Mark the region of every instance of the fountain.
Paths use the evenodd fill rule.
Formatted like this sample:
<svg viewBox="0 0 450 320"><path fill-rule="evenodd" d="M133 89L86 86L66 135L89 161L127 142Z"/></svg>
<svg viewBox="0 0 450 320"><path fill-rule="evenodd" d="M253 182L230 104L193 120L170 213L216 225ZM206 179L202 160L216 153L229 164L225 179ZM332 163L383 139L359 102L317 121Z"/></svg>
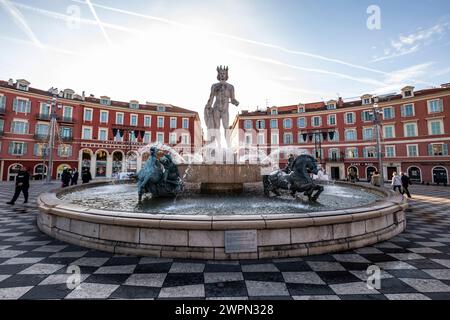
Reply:
<svg viewBox="0 0 450 320"><path fill-rule="evenodd" d="M405 212L407 204L402 196L386 189L341 182L325 183L326 177L320 170L315 159L302 150L293 150L287 168L273 171L279 150L268 155L256 152L256 163L239 163L239 151L229 148L229 135L225 129L226 148L221 148L219 122L228 127L228 105L230 101L237 106L233 86L227 83L228 68L218 67L218 83L213 85L210 98L205 108L205 113L208 130L208 144L197 154L181 156L173 149L162 144L149 145L140 151L150 151L150 156L143 169L137 175L137 181L100 181L41 194L38 199L39 212L37 223L41 231L60 240L86 247L122 254L177 258L208 259L251 259L292 257L349 250L389 239L406 229Z"/></svg>

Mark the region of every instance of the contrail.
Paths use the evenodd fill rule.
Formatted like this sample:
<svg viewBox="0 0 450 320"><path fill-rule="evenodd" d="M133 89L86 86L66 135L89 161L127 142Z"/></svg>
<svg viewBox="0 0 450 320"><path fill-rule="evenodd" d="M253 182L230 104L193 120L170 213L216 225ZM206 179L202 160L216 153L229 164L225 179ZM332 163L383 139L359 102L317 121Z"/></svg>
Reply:
<svg viewBox="0 0 450 320"><path fill-rule="evenodd" d="M90 0L85 0L86 4L88 5L90 9L102 32L106 40L111 47L112 44L111 40L109 37L104 27L97 14L95 9L92 4Z"/></svg>
<svg viewBox="0 0 450 320"><path fill-rule="evenodd" d="M16 8L7 0L0 0L0 3L7 12L13 19L15 24L21 29L25 32L29 39L37 46L42 48L43 46L41 42L38 39L26 21L24 17L17 8Z"/></svg>

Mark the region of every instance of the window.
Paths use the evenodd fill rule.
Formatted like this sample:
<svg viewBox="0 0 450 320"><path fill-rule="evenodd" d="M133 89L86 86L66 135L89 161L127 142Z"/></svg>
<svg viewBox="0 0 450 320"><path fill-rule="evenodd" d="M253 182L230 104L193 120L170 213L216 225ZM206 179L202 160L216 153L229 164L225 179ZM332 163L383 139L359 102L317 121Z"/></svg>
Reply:
<svg viewBox="0 0 450 320"><path fill-rule="evenodd" d="M83 139L87 140L91 140L92 138L92 128L90 127L83 127L82 136Z"/></svg>
<svg viewBox="0 0 450 320"><path fill-rule="evenodd" d="M439 119L440 120L432 120L428 122L429 132L430 135L438 135L443 134L443 121Z"/></svg>
<svg viewBox="0 0 450 320"><path fill-rule="evenodd" d="M348 124L353 124L355 121L355 114L353 112L349 112L345 114L345 123Z"/></svg>
<svg viewBox="0 0 450 320"><path fill-rule="evenodd" d="M345 140L348 141L353 141L357 140L357 137L356 130L352 129L347 129L349 130L345 130Z"/></svg>
<svg viewBox="0 0 450 320"><path fill-rule="evenodd" d="M429 155L432 156L447 156L448 154L448 144L438 143L434 144L429 144Z"/></svg>
<svg viewBox="0 0 450 320"><path fill-rule="evenodd" d="M428 101L428 113L438 113L443 112L443 103L442 99L434 99L436 100L432 100Z"/></svg>
<svg viewBox="0 0 450 320"><path fill-rule="evenodd" d="M408 90L404 91L404 98L412 97L412 91L411 90Z"/></svg>
<svg viewBox="0 0 450 320"><path fill-rule="evenodd" d="M306 128L307 124L306 122L306 118L304 117L300 117L302 118L298 118L297 123L299 128Z"/></svg>
<svg viewBox="0 0 450 320"><path fill-rule="evenodd" d="M374 136L373 135L373 128L364 128L363 131L363 139L366 140L373 140Z"/></svg>
<svg viewBox="0 0 450 320"><path fill-rule="evenodd" d="M371 103L371 98L365 98L362 100L362 104L364 105L367 105Z"/></svg>
<svg viewBox="0 0 450 320"><path fill-rule="evenodd" d="M339 160L340 156L339 153L339 149L330 149L328 154L331 161L335 161Z"/></svg>
<svg viewBox="0 0 450 320"><path fill-rule="evenodd" d="M113 139L115 142L119 142L123 141L123 136L120 135L120 131L118 129L117 132Z"/></svg>
<svg viewBox="0 0 450 320"><path fill-rule="evenodd" d="M0 96L0 110L3 110L4 111L6 107L6 97L4 96Z"/></svg>
<svg viewBox="0 0 450 320"><path fill-rule="evenodd" d="M185 145L188 145L190 142L190 135L186 133L183 133L181 136L181 143Z"/></svg>
<svg viewBox="0 0 450 320"><path fill-rule="evenodd" d="M362 115L362 121L367 122L372 121L374 120L374 116L373 111L369 110L364 110L366 111L363 111L361 115Z"/></svg>
<svg viewBox="0 0 450 320"><path fill-rule="evenodd" d="M38 123L36 126L36 134L38 135L47 136L49 133L49 125L47 124Z"/></svg>
<svg viewBox="0 0 450 320"><path fill-rule="evenodd" d="M57 153L59 157L71 157L72 153L72 147L71 145L63 144L58 146L58 150Z"/></svg>
<svg viewBox="0 0 450 320"><path fill-rule="evenodd" d="M392 107L388 107L383 109L383 119L386 120L393 119L395 117L395 113L393 108Z"/></svg>
<svg viewBox="0 0 450 320"><path fill-rule="evenodd" d="M286 129L291 129L292 127L292 120L290 119L284 119L283 122L283 127Z"/></svg>
<svg viewBox="0 0 450 320"><path fill-rule="evenodd" d="M385 150L385 154L387 158L390 158L395 157L396 153L395 152L395 146L386 146Z"/></svg>
<svg viewBox="0 0 450 320"><path fill-rule="evenodd" d="M25 155L27 152L27 144L23 142L10 142L9 145L9 150L8 150L10 155Z"/></svg>
<svg viewBox="0 0 450 320"><path fill-rule="evenodd" d="M317 116L316 116L312 118L312 125L315 127L321 126L321 117Z"/></svg>
<svg viewBox="0 0 450 320"><path fill-rule="evenodd" d="M336 126L336 115L334 114L330 115L328 115L328 125L334 126L335 124Z"/></svg>
<svg viewBox="0 0 450 320"><path fill-rule="evenodd" d="M417 157L418 155L418 146L416 145L407 145L407 156L410 157Z"/></svg>
<svg viewBox="0 0 450 320"><path fill-rule="evenodd" d="M64 120L71 120L73 115L73 108L70 106L64 106L63 109L63 116Z"/></svg>
<svg viewBox="0 0 450 320"><path fill-rule="evenodd" d="M305 106L299 106L298 109L298 113L304 113L305 111Z"/></svg>
<svg viewBox="0 0 450 320"><path fill-rule="evenodd" d="M384 127L383 125L384 137L386 139L395 138L395 134L394 127L393 125L385 125Z"/></svg>
<svg viewBox="0 0 450 320"><path fill-rule="evenodd" d="M92 117L93 111L92 109L84 109L84 121L92 121Z"/></svg>
<svg viewBox="0 0 450 320"><path fill-rule="evenodd" d="M132 109L139 109L139 103L135 102L130 102L129 107Z"/></svg>
<svg viewBox="0 0 450 320"><path fill-rule="evenodd" d="M111 102L110 99L106 98L101 98L100 100L100 104L103 105L110 105Z"/></svg>
<svg viewBox="0 0 450 320"><path fill-rule="evenodd" d="M0 133L3 133L4 131L4 119L0 119Z"/></svg>
<svg viewBox="0 0 450 320"><path fill-rule="evenodd" d="M138 115L134 114L131 114L130 117L130 125L133 126L137 126L138 124Z"/></svg>
<svg viewBox="0 0 450 320"><path fill-rule="evenodd" d="M143 142L147 144L149 144L151 141L151 133L149 132L145 132L143 139Z"/></svg>
<svg viewBox="0 0 450 320"><path fill-rule="evenodd" d="M245 134L245 144L246 146L250 146L252 143L252 135L251 133L249 134Z"/></svg>
<svg viewBox="0 0 450 320"><path fill-rule="evenodd" d="M124 114L122 113L116 113L116 124L121 125L125 124L124 123Z"/></svg>
<svg viewBox="0 0 450 320"><path fill-rule="evenodd" d="M271 119L270 122L270 127L271 129L275 129L278 128L278 120L276 119Z"/></svg>
<svg viewBox="0 0 450 320"><path fill-rule="evenodd" d="M165 106L164 105L161 105L157 106L157 111L161 112L165 112L166 110Z"/></svg>
<svg viewBox="0 0 450 320"><path fill-rule="evenodd" d="M415 115L414 105L412 104L406 104L401 107L401 113L402 117L411 117Z"/></svg>
<svg viewBox="0 0 450 320"><path fill-rule="evenodd" d="M50 115L51 111L51 105L46 103L41 103L40 108L40 115L48 115L46 116Z"/></svg>
<svg viewBox="0 0 450 320"><path fill-rule="evenodd" d="M108 129L104 128L101 128L99 129L98 140L103 141L107 141L108 139Z"/></svg>
<svg viewBox="0 0 450 320"><path fill-rule="evenodd" d="M144 126L146 127L150 127L151 125L151 116L144 116Z"/></svg>
<svg viewBox="0 0 450 320"><path fill-rule="evenodd" d="M175 132L173 132L169 134L169 144L176 144L177 142L177 136Z"/></svg>
<svg viewBox="0 0 450 320"><path fill-rule="evenodd" d="M292 133L285 133L283 139L284 144L293 144L293 137Z"/></svg>
<svg viewBox="0 0 450 320"><path fill-rule="evenodd" d="M12 129L11 131L16 134L28 134L29 130L29 126L28 121L22 121L14 120L12 123L11 127Z"/></svg>
<svg viewBox="0 0 450 320"><path fill-rule="evenodd" d="M248 130L251 129L252 129L252 120L245 120L244 123L244 129Z"/></svg>
<svg viewBox="0 0 450 320"><path fill-rule="evenodd" d="M38 143L34 145L33 155L39 157L43 157L43 158L47 157L48 153L47 144Z"/></svg>
<svg viewBox="0 0 450 320"><path fill-rule="evenodd" d="M272 133L271 136L271 144L278 145L279 143L279 134L277 133Z"/></svg>
<svg viewBox="0 0 450 320"><path fill-rule="evenodd" d="M259 129L265 129L265 121L263 120L257 120L256 123L256 128Z"/></svg>
<svg viewBox="0 0 450 320"><path fill-rule="evenodd" d="M257 136L257 144L260 145L264 145L265 143L265 134L263 133L259 133Z"/></svg>
<svg viewBox="0 0 450 320"><path fill-rule="evenodd" d="M405 137L416 137L417 135L417 124L415 123L408 123L404 124L404 133Z"/></svg>
<svg viewBox="0 0 450 320"><path fill-rule="evenodd" d="M277 115L278 114L278 110L276 108L272 108L274 109L271 109L271 114L273 115Z"/></svg>
<svg viewBox="0 0 450 320"><path fill-rule="evenodd" d="M306 141L305 139L304 141L303 134L302 132L298 132L297 137L297 141L300 145L300 143L305 143Z"/></svg>
<svg viewBox="0 0 450 320"><path fill-rule="evenodd" d="M137 138L135 134L135 131L130 131L128 134L128 140L131 142L137 142Z"/></svg>
<svg viewBox="0 0 450 320"><path fill-rule="evenodd" d="M164 143L164 133L158 132L157 135L157 142L160 143Z"/></svg>
<svg viewBox="0 0 450 320"><path fill-rule="evenodd" d="M160 116L158 116L157 121L157 127L159 128L163 128L164 126L164 117Z"/></svg>
<svg viewBox="0 0 450 320"><path fill-rule="evenodd" d="M177 128L177 118L175 117L171 117L170 120L170 128L172 129Z"/></svg>
<svg viewBox="0 0 450 320"><path fill-rule="evenodd" d="M17 112L18 113L30 113L31 111L31 102L28 100L19 98L15 98L13 104L13 111Z"/></svg>
<svg viewBox="0 0 450 320"><path fill-rule="evenodd" d="M182 121L182 128L185 129L189 129L189 118L183 118Z"/></svg>
<svg viewBox="0 0 450 320"><path fill-rule="evenodd" d="M336 109L336 104L332 103L334 104L328 104L326 107L327 110L332 110Z"/></svg>
<svg viewBox="0 0 450 320"><path fill-rule="evenodd" d="M347 148L346 151L346 157L349 158L358 158L358 149L356 148Z"/></svg>
<svg viewBox="0 0 450 320"><path fill-rule="evenodd" d="M334 133L329 132L328 137L329 137L329 141L335 142L339 141L339 132L337 131L332 132Z"/></svg>
<svg viewBox="0 0 450 320"><path fill-rule="evenodd" d="M72 128L68 127L61 127L60 130L60 135L62 139L72 138Z"/></svg>
<svg viewBox="0 0 450 320"><path fill-rule="evenodd" d="M101 110L100 113L100 123L107 123L108 121L108 111Z"/></svg>
<svg viewBox="0 0 450 320"><path fill-rule="evenodd" d="M367 158L375 158L376 156L376 148L374 147L366 147L363 149L364 155L364 157Z"/></svg>

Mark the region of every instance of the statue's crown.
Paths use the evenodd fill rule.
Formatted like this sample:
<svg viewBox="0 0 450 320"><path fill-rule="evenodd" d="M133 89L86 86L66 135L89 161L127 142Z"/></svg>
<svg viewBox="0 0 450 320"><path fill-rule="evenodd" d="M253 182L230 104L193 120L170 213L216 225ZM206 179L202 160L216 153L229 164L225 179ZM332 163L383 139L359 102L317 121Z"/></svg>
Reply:
<svg viewBox="0 0 450 320"><path fill-rule="evenodd" d="M217 72L228 72L228 66L218 66L217 68Z"/></svg>

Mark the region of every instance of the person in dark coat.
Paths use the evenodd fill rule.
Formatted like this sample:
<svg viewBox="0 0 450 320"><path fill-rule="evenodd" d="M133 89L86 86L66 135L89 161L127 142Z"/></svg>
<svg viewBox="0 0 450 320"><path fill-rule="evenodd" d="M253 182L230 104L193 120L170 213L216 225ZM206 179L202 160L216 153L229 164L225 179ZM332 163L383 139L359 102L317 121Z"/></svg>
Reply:
<svg viewBox="0 0 450 320"><path fill-rule="evenodd" d="M290 154L288 160L286 167L283 170L284 172L288 174L292 171L292 166L294 162L295 158L293 154Z"/></svg>
<svg viewBox="0 0 450 320"><path fill-rule="evenodd" d="M15 180L15 192L13 197L11 201L7 202L7 204L14 205L20 194L22 192L24 196L24 203L28 203L28 193L30 176L27 170L27 168L23 167L22 167L18 173Z"/></svg>
<svg viewBox="0 0 450 320"><path fill-rule="evenodd" d="M92 176L89 170L85 169L82 174L81 179L82 177L82 182L83 184L88 183L89 183L91 179L92 181Z"/></svg>
<svg viewBox="0 0 450 320"><path fill-rule="evenodd" d="M407 198L411 198L411 195L409 191L409 185L411 185L412 184L410 178L406 175L403 173L401 173L401 179L403 191L403 194L407 193L405 194L409 197Z"/></svg>
<svg viewBox="0 0 450 320"><path fill-rule="evenodd" d="M71 185L77 185L77 181L78 181L79 174L76 168L74 168L73 173L71 179Z"/></svg>
<svg viewBox="0 0 450 320"><path fill-rule="evenodd" d="M71 179L71 175L68 169L66 168L64 168L64 169L61 176L62 186L63 188L69 186Z"/></svg>

